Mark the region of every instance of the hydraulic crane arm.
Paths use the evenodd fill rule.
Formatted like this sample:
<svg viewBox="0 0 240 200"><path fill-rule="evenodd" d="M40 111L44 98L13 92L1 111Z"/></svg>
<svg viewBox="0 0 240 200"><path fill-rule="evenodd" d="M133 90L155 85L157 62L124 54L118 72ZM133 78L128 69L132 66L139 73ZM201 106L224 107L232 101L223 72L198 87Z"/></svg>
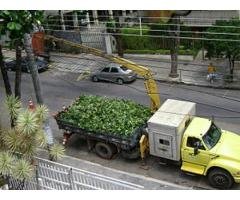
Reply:
<svg viewBox="0 0 240 200"><path fill-rule="evenodd" d="M160 99L158 90L157 85L153 77L153 75L151 71L146 67L142 66L130 61L120 57L112 55L108 55L102 51L98 49L92 48L85 45L72 42L68 40L63 39L48 35L46 35L45 38L46 39L59 42L62 42L71 46L75 47L80 48L83 52L88 53L105 58L113 62L117 63L126 67L132 70L139 75L143 77L145 81L144 84L148 94L150 98L150 106L152 111L155 112L160 106Z"/></svg>

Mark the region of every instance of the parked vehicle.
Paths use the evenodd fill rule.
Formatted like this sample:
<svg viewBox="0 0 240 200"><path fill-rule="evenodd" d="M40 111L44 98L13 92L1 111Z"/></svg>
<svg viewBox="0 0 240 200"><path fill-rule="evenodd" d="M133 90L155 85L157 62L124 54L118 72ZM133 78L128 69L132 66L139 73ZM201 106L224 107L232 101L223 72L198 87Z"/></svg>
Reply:
<svg viewBox="0 0 240 200"><path fill-rule="evenodd" d="M123 84L123 83L135 81L137 76L133 71L125 67L115 63L111 63L106 66L107 67L102 68L98 71L92 74L91 79L92 77L92 81L96 82L101 80L118 83L119 84Z"/></svg>
<svg viewBox="0 0 240 200"><path fill-rule="evenodd" d="M220 129L212 120L196 117L196 103L169 99L150 117L145 126L138 128L131 138L126 139L105 133L92 133L88 130L84 130L78 127L60 120L58 116L62 111L57 114L55 118L60 129L64 129L64 145L72 134L77 134L82 138L87 139L89 150L94 149L99 156L108 159L112 158L114 154L121 153L125 158L134 159L141 157L145 158L148 152L149 154L169 161L173 161L177 163L181 163L181 170L192 173L207 176L210 184L214 187L222 189L230 189L234 182L240 183L240 159L239 150L240 136L236 134ZM147 150L149 146L149 153Z"/></svg>
<svg viewBox="0 0 240 200"><path fill-rule="evenodd" d="M39 73L40 72L48 69L48 62L43 58L39 57L38 56L35 60ZM28 62L27 57L23 57L21 61L21 63L22 71L25 72L29 73L30 71L28 64ZM16 69L16 60L11 61L7 62L5 64L7 70L11 71L15 71Z"/></svg>

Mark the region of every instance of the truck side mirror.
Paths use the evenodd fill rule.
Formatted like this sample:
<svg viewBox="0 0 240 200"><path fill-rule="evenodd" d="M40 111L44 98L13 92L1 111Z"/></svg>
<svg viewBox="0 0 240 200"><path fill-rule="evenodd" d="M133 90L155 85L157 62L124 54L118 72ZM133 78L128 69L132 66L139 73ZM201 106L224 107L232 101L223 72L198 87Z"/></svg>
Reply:
<svg viewBox="0 0 240 200"><path fill-rule="evenodd" d="M195 147L194 148L194 155L197 155L199 153L198 148L198 146L197 146Z"/></svg>

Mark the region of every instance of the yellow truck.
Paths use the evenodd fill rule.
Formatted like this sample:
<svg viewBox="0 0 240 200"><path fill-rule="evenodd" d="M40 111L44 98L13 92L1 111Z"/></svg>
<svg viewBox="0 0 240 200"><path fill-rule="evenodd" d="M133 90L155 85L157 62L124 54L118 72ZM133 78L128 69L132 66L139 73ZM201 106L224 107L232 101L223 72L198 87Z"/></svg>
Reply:
<svg viewBox="0 0 240 200"><path fill-rule="evenodd" d="M207 176L210 184L214 187L222 189L230 189L234 182L240 183L240 135L223 130L216 126L214 122L208 119L197 117L195 116L196 104L191 102L168 99L154 114L148 121L147 131L148 133L150 155L156 156L162 158L179 162L181 163L181 170L192 173Z"/></svg>
<svg viewBox="0 0 240 200"><path fill-rule="evenodd" d="M86 139L90 149L95 149L96 153L102 157L111 158L114 153L120 152L126 157L131 158L135 158L141 155L142 159L149 153L150 155L169 160L180 162L182 170L188 172L207 176L210 184L214 187L222 189L227 189L231 187L234 182L240 183L240 136L236 134L218 128L212 120L196 117L196 103L168 99L160 108L160 99L157 85L153 77L153 73L146 67L137 64L128 60L113 55L109 55L97 49L92 48L66 40L47 35L45 39L51 40L57 42L62 42L68 45L82 49L84 52L103 57L111 61L124 66L136 72L139 76L143 77L146 90L150 98L150 105L151 109L154 113L147 123L147 129L140 134L135 134L131 140L126 140L100 134L89 134L85 131L78 128L62 123L56 118L60 129L64 129L64 144L73 133L77 133Z"/></svg>

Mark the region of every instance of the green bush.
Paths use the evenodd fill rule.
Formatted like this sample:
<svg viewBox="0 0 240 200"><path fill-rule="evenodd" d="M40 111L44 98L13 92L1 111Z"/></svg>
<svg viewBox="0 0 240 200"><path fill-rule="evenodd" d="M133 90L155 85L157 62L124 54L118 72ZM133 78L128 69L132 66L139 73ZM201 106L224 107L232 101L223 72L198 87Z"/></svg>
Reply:
<svg viewBox="0 0 240 200"><path fill-rule="evenodd" d="M156 25L152 25L151 27L145 26L142 27L142 35L144 36L140 36L140 33L139 26L135 26L130 28L123 28L122 30L123 36L122 36L124 51L126 53L137 53L141 54L146 53L146 54L150 53L157 54L170 54L171 42L172 39L168 38L154 37L145 36L148 35L164 35L168 36L168 33L160 31L153 31L156 30L168 30L167 26L166 26L160 24ZM179 52L180 55L191 55L196 56L197 52L202 48L202 44L201 41L185 39L181 39L180 41ZM192 37L191 33L187 32L185 33L181 33L182 38L183 37ZM184 31L191 31L191 28L187 27L183 27Z"/></svg>

